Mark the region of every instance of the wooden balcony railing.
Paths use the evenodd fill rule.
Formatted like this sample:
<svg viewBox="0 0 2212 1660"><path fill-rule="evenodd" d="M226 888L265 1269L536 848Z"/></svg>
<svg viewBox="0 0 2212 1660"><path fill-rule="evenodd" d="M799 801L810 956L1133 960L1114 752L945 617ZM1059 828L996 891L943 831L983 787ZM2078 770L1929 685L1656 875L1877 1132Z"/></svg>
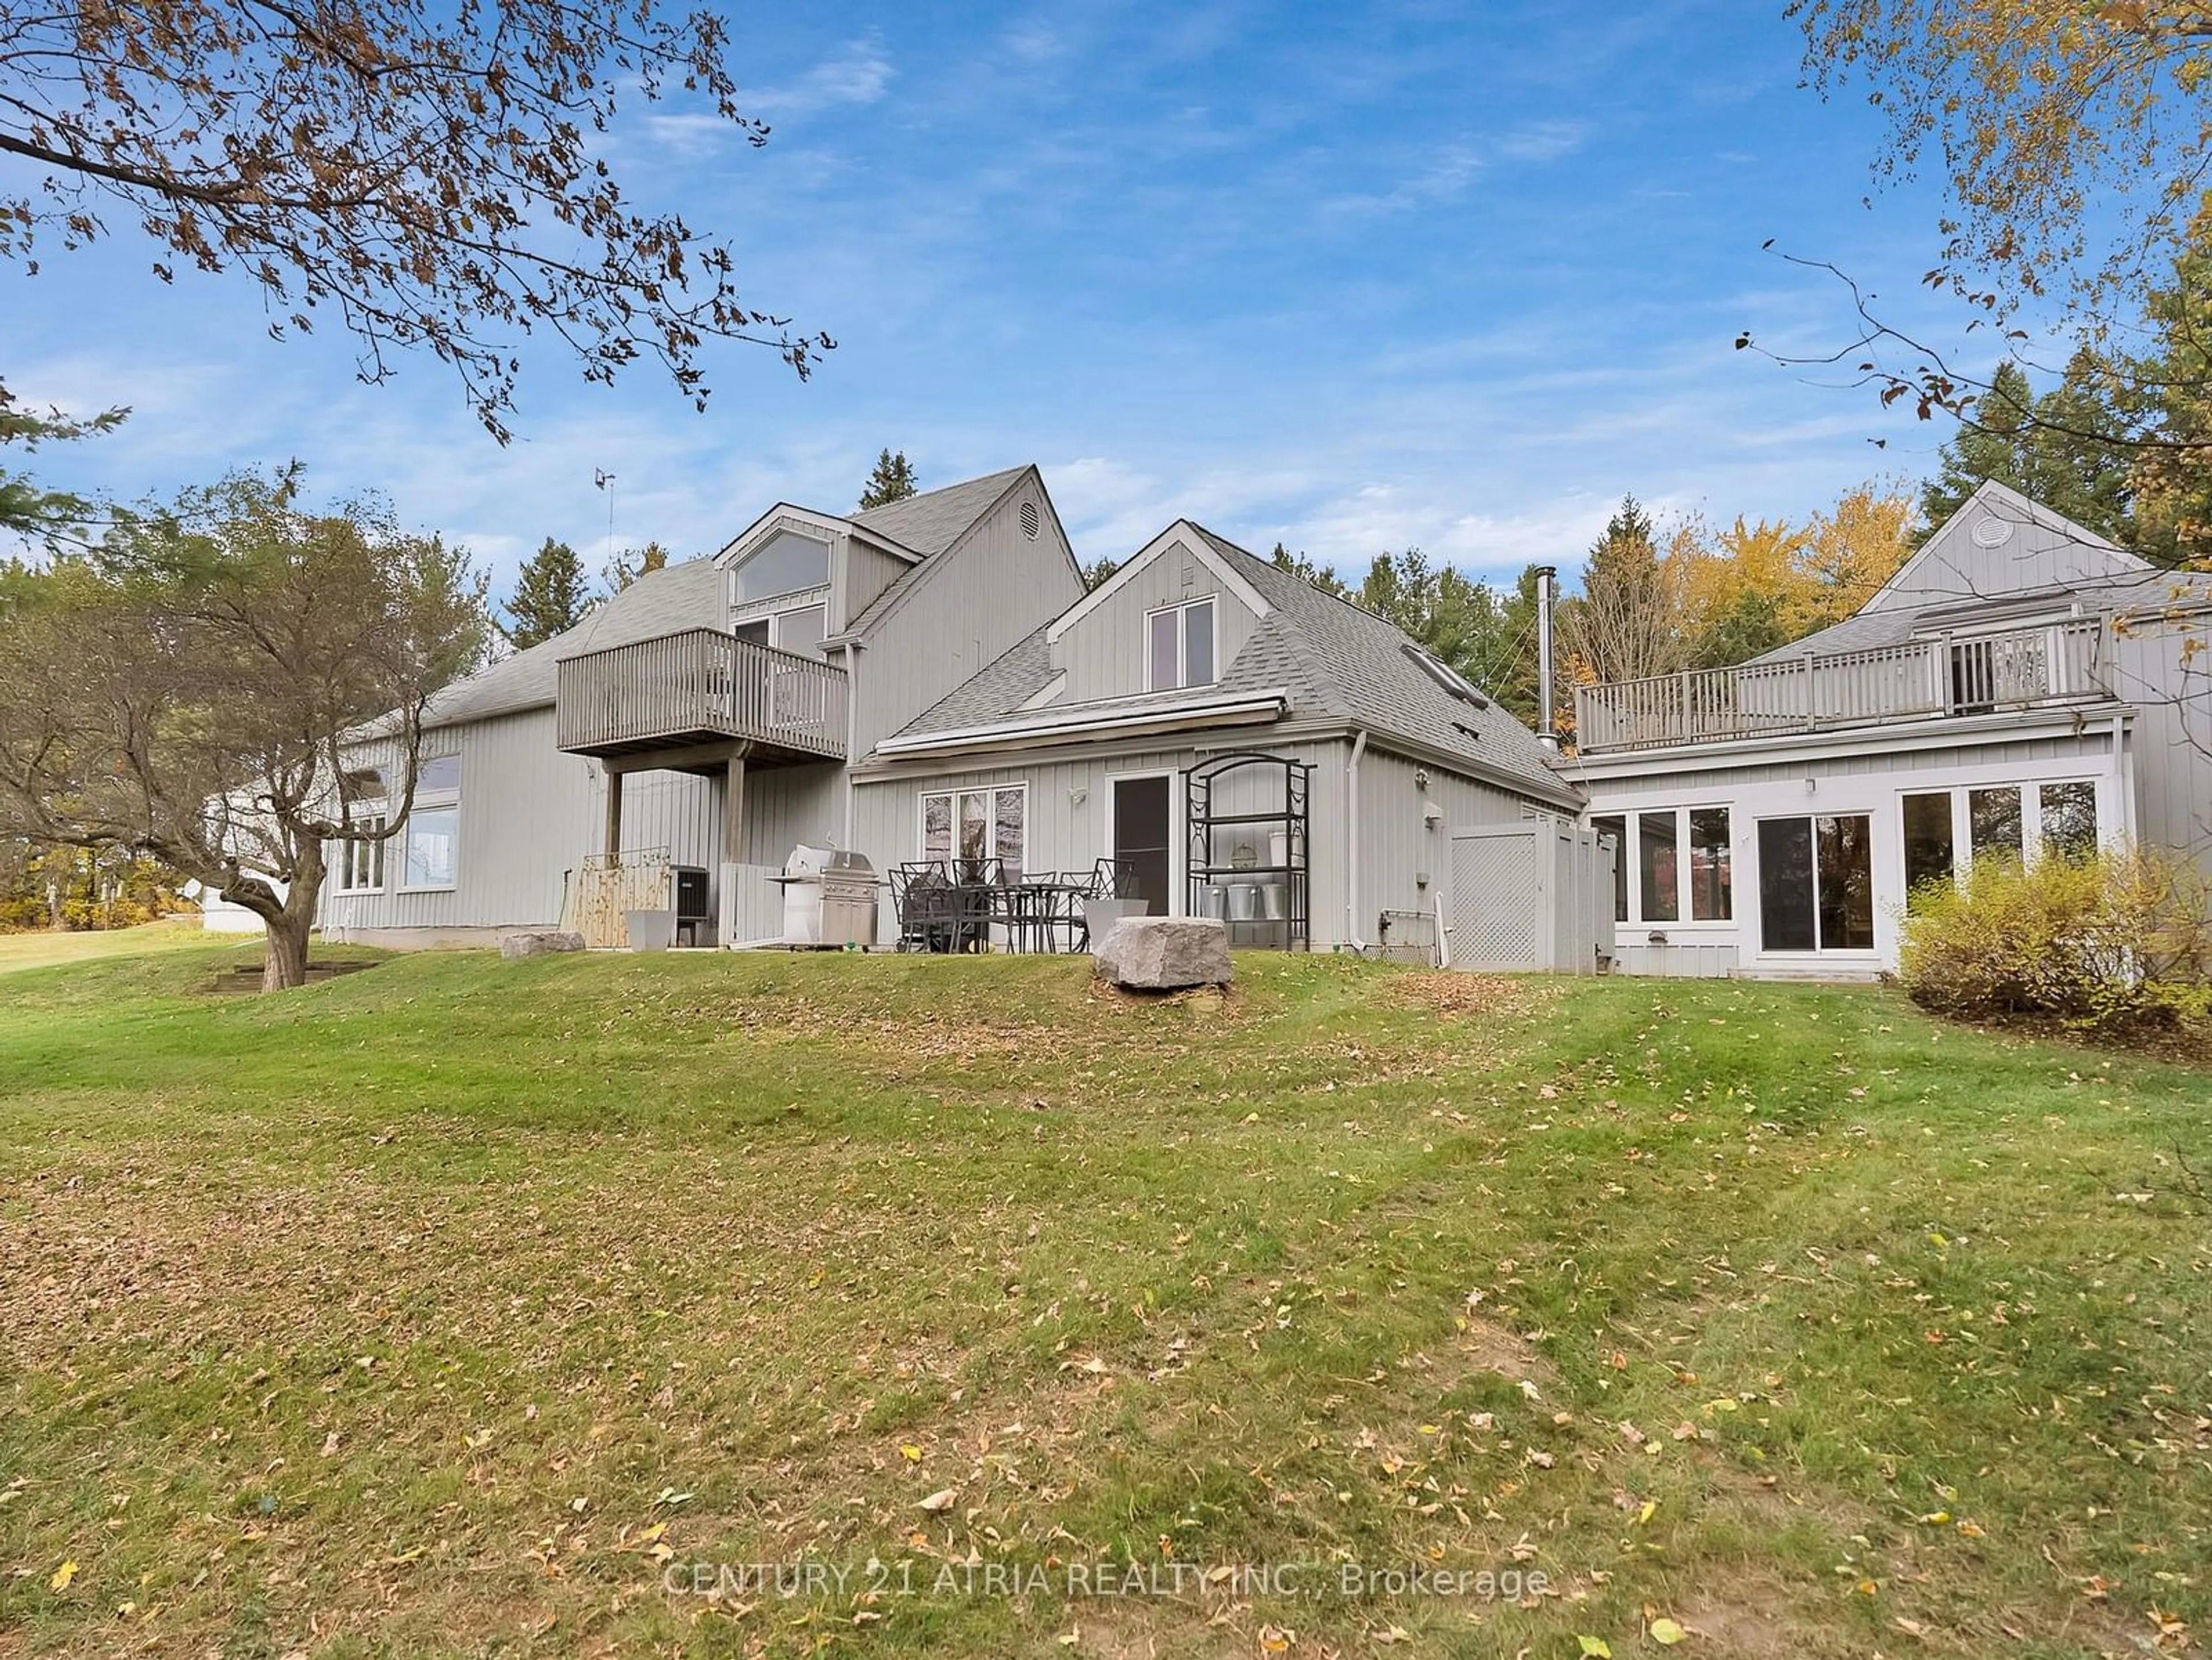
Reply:
<svg viewBox="0 0 2212 1660"><path fill-rule="evenodd" d="M1951 635L1861 650L1579 687L1576 690L1577 746L1589 753L1849 727L2048 704L2096 701L2106 697L2103 624L2098 618L2075 618L2051 625L1970 636Z"/></svg>
<svg viewBox="0 0 2212 1660"><path fill-rule="evenodd" d="M558 747L571 753L611 754L723 738L750 740L772 751L844 759L848 739L848 683L844 670L809 656L775 649L712 629L694 629L586 654L559 662L556 707Z"/></svg>

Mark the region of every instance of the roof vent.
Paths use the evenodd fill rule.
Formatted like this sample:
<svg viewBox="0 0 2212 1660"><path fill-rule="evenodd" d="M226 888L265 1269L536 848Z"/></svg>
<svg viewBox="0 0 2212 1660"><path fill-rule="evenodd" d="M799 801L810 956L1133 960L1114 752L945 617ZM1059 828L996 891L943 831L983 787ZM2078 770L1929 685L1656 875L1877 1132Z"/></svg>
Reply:
<svg viewBox="0 0 2212 1660"><path fill-rule="evenodd" d="M1019 515L1023 534L1027 539L1035 540L1039 534L1041 520L1038 508L1033 501L1025 500L1020 504Z"/></svg>

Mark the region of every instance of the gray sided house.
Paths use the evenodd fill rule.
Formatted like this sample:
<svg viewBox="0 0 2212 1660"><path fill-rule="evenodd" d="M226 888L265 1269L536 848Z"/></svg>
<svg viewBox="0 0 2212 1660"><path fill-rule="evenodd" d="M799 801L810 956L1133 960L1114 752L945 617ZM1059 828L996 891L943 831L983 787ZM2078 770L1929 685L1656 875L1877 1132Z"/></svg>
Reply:
<svg viewBox="0 0 2212 1660"><path fill-rule="evenodd" d="M334 865L323 921L331 936L392 945L485 944L501 933L574 918L579 890L599 868L641 853L708 872L715 934L731 944L780 932L778 897L769 882L794 843L854 845L849 763L1081 596L1083 583L1037 470L1024 466L926 493L884 508L840 515L779 503L717 553L643 576L567 634L504 660L441 695L433 708L416 809L407 827L384 848L363 847ZM374 744L360 751L356 812L374 815L390 768Z"/></svg>
<svg viewBox="0 0 2212 1660"><path fill-rule="evenodd" d="M1036 870L1083 871L1103 857L1123 862L1157 913L1226 915L1238 943L1332 946L1387 943L1389 927L1434 940L1451 872L1455 830L1577 813L1581 800L1529 731L1381 618L1313 587L1186 520L1161 532L1097 590L1026 633L981 672L881 739L853 769L855 844L880 864L981 851Z"/></svg>
<svg viewBox="0 0 2212 1660"><path fill-rule="evenodd" d="M414 815L399 836L336 860L323 917L332 936L397 945L486 942L503 931L590 920L597 938L621 904L665 905L669 866L707 872L708 936L732 946L775 939L783 926L775 876L795 843L855 849L885 874L904 861L985 856L1020 874L1083 873L1114 859L1156 913L1221 915L1244 945L1449 946L1455 863L1489 873L1457 892L1469 938L1522 911L1576 838L1582 796L1528 731L1395 629L1183 520L1172 525L1089 594L1040 476L1027 466L849 515L775 506L717 554L645 576L565 635L496 664L437 700ZM355 812L374 818L388 800L391 757L369 743L356 754ZM1545 935L1586 972L1596 954L1579 924ZM647 901L623 886L639 870L665 885ZM886 892L878 933L893 938L896 919Z"/></svg>
<svg viewBox="0 0 2212 1660"><path fill-rule="evenodd" d="M1577 695L1577 754L1568 772L1589 793L1591 825L1620 838L1615 901L1617 964L1626 971L1670 975L1868 976L1894 966L1909 893L1922 883L1959 879L1975 856L1994 853L2031 860L2130 842L2212 861L2212 657L2204 650L2212 580L2160 570L2001 484L1985 484L1850 618L1743 666L1580 688Z"/></svg>

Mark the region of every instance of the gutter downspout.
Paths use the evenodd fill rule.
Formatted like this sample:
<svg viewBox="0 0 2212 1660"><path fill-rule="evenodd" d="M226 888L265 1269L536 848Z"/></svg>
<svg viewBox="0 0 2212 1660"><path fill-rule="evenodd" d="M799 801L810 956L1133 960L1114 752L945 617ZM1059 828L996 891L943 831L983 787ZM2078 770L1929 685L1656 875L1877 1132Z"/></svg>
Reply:
<svg viewBox="0 0 2212 1660"><path fill-rule="evenodd" d="M851 769L857 739L858 686L858 665L860 648L856 642L848 642L842 648L848 685L847 757L839 776L843 795L843 848L854 850L855 805Z"/></svg>
<svg viewBox="0 0 2212 1660"><path fill-rule="evenodd" d="M1362 944L1358 923L1361 914L1359 903L1360 817L1358 794L1360 764L1370 735L1364 727L1357 733L1350 753L1346 772L1347 817L1346 942L1358 948Z"/></svg>

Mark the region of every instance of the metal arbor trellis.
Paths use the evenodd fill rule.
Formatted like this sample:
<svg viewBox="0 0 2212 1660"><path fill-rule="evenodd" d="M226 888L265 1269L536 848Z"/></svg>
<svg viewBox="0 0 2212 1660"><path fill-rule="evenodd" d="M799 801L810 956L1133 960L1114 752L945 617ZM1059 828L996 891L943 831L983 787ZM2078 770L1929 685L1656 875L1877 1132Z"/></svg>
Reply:
<svg viewBox="0 0 2212 1660"><path fill-rule="evenodd" d="M1188 844L1186 870L1190 915L1216 917L1226 923L1231 946L1304 950L1310 946L1309 802L1312 765L1290 757L1259 752L1237 752L1215 757L1184 773Z"/></svg>

